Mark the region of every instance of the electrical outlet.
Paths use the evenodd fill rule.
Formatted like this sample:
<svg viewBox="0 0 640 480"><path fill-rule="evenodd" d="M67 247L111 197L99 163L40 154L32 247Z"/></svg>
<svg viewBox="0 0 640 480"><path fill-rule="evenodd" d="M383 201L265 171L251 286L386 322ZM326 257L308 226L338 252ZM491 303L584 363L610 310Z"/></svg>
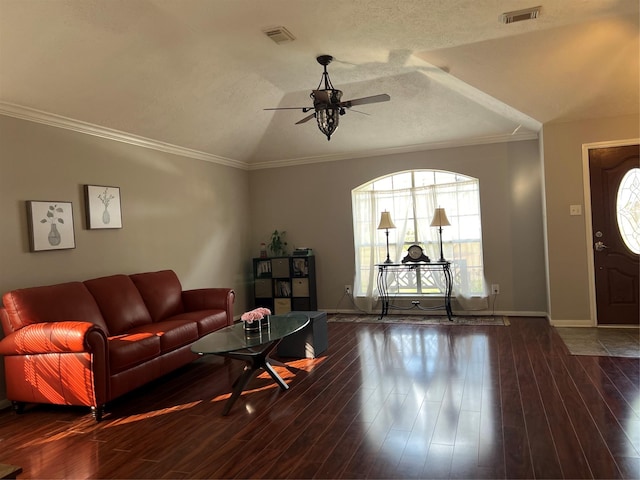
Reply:
<svg viewBox="0 0 640 480"><path fill-rule="evenodd" d="M344 294L349 295L351 295L352 289L351 285L345 285L344 288Z"/></svg>
<svg viewBox="0 0 640 480"><path fill-rule="evenodd" d="M500 288L499 284L492 284L491 287L491 293L494 295L498 295L500 292Z"/></svg>

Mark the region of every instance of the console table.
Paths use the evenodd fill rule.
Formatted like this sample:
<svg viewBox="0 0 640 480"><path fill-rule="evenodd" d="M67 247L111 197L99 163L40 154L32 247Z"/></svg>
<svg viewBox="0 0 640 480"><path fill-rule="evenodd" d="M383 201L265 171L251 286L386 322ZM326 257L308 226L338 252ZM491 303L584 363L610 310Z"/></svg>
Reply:
<svg viewBox="0 0 640 480"><path fill-rule="evenodd" d="M401 272L414 271L418 276L422 270L427 270L441 273L445 282L445 301L444 306L448 319L452 321L451 297L453 282L450 266L450 262L422 262L400 263L385 263L375 264L378 269L378 274L377 283L380 299L382 304L381 319L388 314L390 308L394 309L407 310L416 308L422 310L431 310L440 309L442 306L428 307L424 307L415 299L410 307L404 307L393 305L390 302L387 279L388 274L394 272Z"/></svg>

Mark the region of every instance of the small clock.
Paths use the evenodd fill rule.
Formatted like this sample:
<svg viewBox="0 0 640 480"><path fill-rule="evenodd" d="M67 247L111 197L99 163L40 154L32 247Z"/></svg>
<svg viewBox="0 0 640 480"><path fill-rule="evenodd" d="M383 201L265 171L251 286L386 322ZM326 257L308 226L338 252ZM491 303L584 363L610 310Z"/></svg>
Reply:
<svg viewBox="0 0 640 480"><path fill-rule="evenodd" d="M415 244L408 247L407 254L402 260L402 263L413 262L430 262L429 257L425 255L423 249L419 245Z"/></svg>

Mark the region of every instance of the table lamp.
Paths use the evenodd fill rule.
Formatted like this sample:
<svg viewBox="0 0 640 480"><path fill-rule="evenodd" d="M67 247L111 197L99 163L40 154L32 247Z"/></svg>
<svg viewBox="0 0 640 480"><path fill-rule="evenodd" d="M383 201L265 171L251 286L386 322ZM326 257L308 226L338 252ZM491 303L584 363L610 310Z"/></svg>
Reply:
<svg viewBox="0 0 640 480"><path fill-rule="evenodd" d="M383 228L386 232L386 239L387 255L386 259L384 263L393 263L390 258L389 251L389 229L393 229L396 228L390 216L390 212L384 211L381 214L380 222L377 229L382 230Z"/></svg>
<svg viewBox="0 0 640 480"><path fill-rule="evenodd" d="M444 208L436 208L435 210L433 219L431 223L431 227L438 227L439 232L440 250L440 257L439 262L444 262L446 261L443 254L442 229L443 226L449 226L451 225L448 219Z"/></svg>

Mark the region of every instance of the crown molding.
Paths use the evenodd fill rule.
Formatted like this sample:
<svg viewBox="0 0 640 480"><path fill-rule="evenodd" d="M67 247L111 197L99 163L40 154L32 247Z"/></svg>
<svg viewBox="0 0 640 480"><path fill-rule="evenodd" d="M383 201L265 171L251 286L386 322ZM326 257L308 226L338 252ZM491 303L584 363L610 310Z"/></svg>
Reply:
<svg viewBox="0 0 640 480"><path fill-rule="evenodd" d="M247 170L247 163L175 145L105 127L26 107L5 102L0 102L0 114L73 131L159 151L218 164L241 169Z"/></svg>
<svg viewBox="0 0 640 480"><path fill-rule="evenodd" d="M351 159L409 153L431 150L443 149L488 144L512 142L530 140L538 140L539 136L537 132L520 132L513 134L506 134L429 143L419 144L381 149L376 149L354 152L279 160L249 165L248 170L257 170L273 168L278 168Z"/></svg>
<svg viewBox="0 0 640 480"><path fill-rule="evenodd" d="M538 132L528 132L488 136L387 148L296 158L278 160L252 164L195 150L81 121L59 115L5 102L0 102L0 114L73 131L159 151L249 171L275 168L279 168L360 158L381 156L450 148L538 139Z"/></svg>

